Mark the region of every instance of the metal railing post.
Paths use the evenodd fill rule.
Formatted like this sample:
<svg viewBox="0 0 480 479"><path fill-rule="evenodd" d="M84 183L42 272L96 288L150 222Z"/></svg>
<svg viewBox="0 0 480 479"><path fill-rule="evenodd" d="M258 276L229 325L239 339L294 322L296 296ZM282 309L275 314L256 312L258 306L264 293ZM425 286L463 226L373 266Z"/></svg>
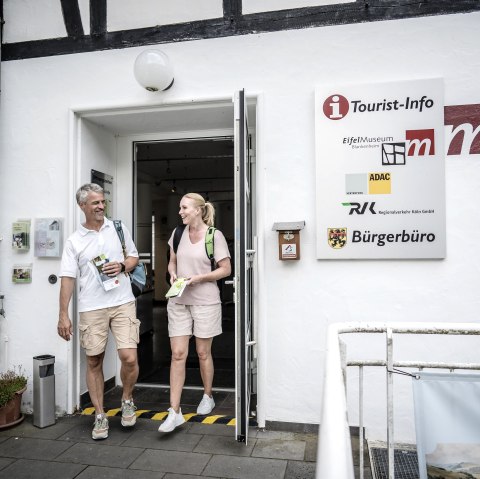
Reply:
<svg viewBox="0 0 480 479"><path fill-rule="evenodd" d="M387 352L387 437L388 459L388 479L394 479L395 475L394 468L394 428L393 405L393 333L391 328L387 328L386 333L387 349L386 354Z"/></svg>
<svg viewBox="0 0 480 479"><path fill-rule="evenodd" d="M363 365L360 365L359 368L359 456L359 471L360 479L364 479L364 443L363 420Z"/></svg>
<svg viewBox="0 0 480 479"><path fill-rule="evenodd" d="M339 345L341 364L342 371L344 384L345 386L345 393L347 396L347 347L345 342L339 338Z"/></svg>

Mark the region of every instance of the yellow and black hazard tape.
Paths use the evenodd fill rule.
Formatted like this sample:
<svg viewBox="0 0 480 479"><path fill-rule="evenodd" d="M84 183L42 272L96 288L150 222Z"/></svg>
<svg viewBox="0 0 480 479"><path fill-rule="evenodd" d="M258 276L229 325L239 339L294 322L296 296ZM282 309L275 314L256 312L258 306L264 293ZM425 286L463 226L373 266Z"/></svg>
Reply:
<svg viewBox="0 0 480 479"><path fill-rule="evenodd" d="M223 415L213 415L209 416L199 415L195 413L183 414L186 422L192 422L206 424L224 424L230 426L235 426L236 422L236 418L231 416ZM155 411L138 409L135 413L138 418L157 420L164 420L168 415L168 411ZM121 408L115 408L106 411L106 416L110 417L121 416ZM87 407L82 410L82 415L93 415L95 412L95 408L91 407ZM249 426L256 426L257 424L255 418L251 417L249 421Z"/></svg>

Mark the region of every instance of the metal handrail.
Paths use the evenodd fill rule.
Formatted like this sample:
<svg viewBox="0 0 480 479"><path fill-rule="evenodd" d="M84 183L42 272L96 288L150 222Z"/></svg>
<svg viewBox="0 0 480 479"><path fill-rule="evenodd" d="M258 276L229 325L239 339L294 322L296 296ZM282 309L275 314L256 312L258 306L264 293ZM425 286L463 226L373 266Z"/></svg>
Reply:
<svg viewBox="0 0 480 479"><path fill-rule="evenodd" d="M480 369L480 364L475 363L407 361L393 361L393 334L471 335L480 335L480 324L474 323L376 323L334 323L329 326L327 336L327 349L321 421L318 445L316 479L332 477L340 479L354 479L353 459L351 451L351 442L347 414L346 385L346 366L359 366L359 431L360 479L364 478L363 445L363 369L366 366L379 366L387 368L387 427L388 473L389 479L394 479L394 440L393 417L393 374L396 367L418 368L467 369ZM346 360L345 344L340 340L340 335L349 333L382 333L386 335L386 358L373 360Z"/></svg>

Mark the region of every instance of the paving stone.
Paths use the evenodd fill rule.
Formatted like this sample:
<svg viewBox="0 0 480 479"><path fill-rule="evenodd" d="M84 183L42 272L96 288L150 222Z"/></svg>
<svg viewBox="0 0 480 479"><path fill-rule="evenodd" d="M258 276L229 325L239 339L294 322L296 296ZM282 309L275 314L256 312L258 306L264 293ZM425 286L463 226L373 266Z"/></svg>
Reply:
<svg viewBox="0 0 480 479"><path fill-rule="evenodd" d="M304 458L306 445L305 441L276 439L272 440L258 439L252 453L252 457L262 457L283 459L296 460L303 460Z"/></svg>
<svg viewBox="0 0 480 479"><path fill-rule="evenodd" d="M301 433L296 432L280 431L272 431L265 429L259 429L257 436L258 439L282 439L285 441L292 441L296 439L304 439L306 435Z"/></svg>
<svg viewBox="0 0 480 479"><path fill-rule="evenodd" d="M120 417L110 417L110 437L104 441L91 440L92 415L73 415L59 418L56 424L43 429L33 426L31 416L27 416L24 422L11 429L0 431L0 479L50 479L56 477L69 479L174 479L309 479L314 476L318 439L318 435L307 432L264 431L254 427L250 427L248 445L236 442L234 426L188 422L170 434L160 434L157 430L161 422L141 417L133 428L123 428L120 424ZM358 463L358 438L352 437L352 447L355 463ZM365 467L365 479L371 479L371 470ZM365 466L369 466L368 452L365 448ZM358 467L355 467L355 477L359 478Z"/></svg>
<svg viewBox="0 0 480 479"><path fill-rule="evenodd" d="M284 479L314 479L315 475L316 465L310 462L296 461L288 461L288 463Z"/></svg>
<svg viewBox="0 0 480 479"><path fill-rule="evenodd" d="M143 471L127 469L121 469L110 467L88 466L76 479L164 479L164 473L162 472ZM191 479L195 476L189 476Z"/></svg>
<svg viewBox="0 0 480 479"><path fill-rule="evenodd" d="M76 464L66 464L50 461L42 461L36 460L20 459L4 469L0 471L0 479L49 479L56 478L69 479L76 478L85 466Z"/></svg>
<svg viewBox="0 0 480 479"><path fill-rule="evenodd" d="M56 439L65 434L70 429L74 427L77 423L59 418L55 424L44 428L39 428L33 425L33 416L26 416L26 419L21 423L14 427L0 431L0 437L24 437L48 439Z"/></svg>
<svg viewBox="0 0 480 479"><path fill-rule="evenodd" d="M250 456L256 441L255 439L249 441L247 446L246 444L237 442L234 437L212 436L203 436L194 451L195 452L216 454L220 454L242 456Z"/></svg>
<svg viewBox="0 0 480 479"><path fill-rule="evenodd" d="M130 467L132 469L137 469L168 472L173 472L181 474L200 475L211 457L211 454L204 454L187 452L152 450L150 449L143 452Z"/></svg>
<svg viewBox="0 0 480 479"><path fill-rule="evenodd" d="M266 429L270 431L277 431L297 433L315 434L318 435L319 428L319 424L305 423L288 422L278 421L266 421Z"/></svg>
<svg viewBox="0 0 480 479"><path fill-rule="evenodd" d="M260 439L267 439L271 440L272 439L291 440L295 440L298 434L294 432L276 431L261 429L257 431L257 433L256 437Z"/></svg>
<svg viewBox="0 0 480 479"><path fill-rule="evenodd" d="M219 478L207 477L203 475L187 475L171 473L167 473L164 477L163 479L217 479Z"/></svg>
<svg viewBox="0 0 480 479"><path fill-rule="evenodd" d="M196 434L209 434L217 436L225 436L235 438L235 426L229 426L222 424L210 424L196 423L192 423L190 428L189 433Z"/></svg>
<svg viewBox="0 0 480 479"><path fill-rule="evenodd" d="M158 431L159 426L163 423L163 420L157 420L142 418L138 418L136 425L132 428L135 430ZM189 432L194 424L195 423L187 422L180 426L175 429L175 435L180 433L185 434Z"/></svg>
<svg viewBox="0 0 480 479"><path fill-rule="evenodd" d="M247 457L238 457L222 455L212 456L211 460L208 464L203 473L204 475L231 479L279 479L284 477L287 461L274 459L266 459Z"/></svg>
<svg viewBox="0 0 480 479"><path fill-rule="evenodd" d="M75 444L57 458L58 461L100 466L114 466L118 468L127 468L143 451L142 449L129 447L115 446L106 445L105 442L93 442L91 443L79 443Z"/></svg>
<svg viewBox="0 0 480 479"><path fill-rule="evenodd" d="M90 417L88 422L83 421L79 424L69 429L66 433L59 437L60 440L75 442L82 442L93 443L92 435L93 423L93 417ZM101 442L110 445L118 445L123 444L133 433L136 427L128 427L128 428L121 426L120 418L109 418L109 437Z"/></svg>
<svg viewBox="0 0 480 479"><path fill-rule="evenodd" d="M56 458L66 450L72 446L72 444L64 441L31 438L11 437L7 441L3 442L0 451L0 456L30 459L48 460L52 460Z"/></svg>
<svg viewBox="0 0 480 479"><path fill-rule="evenodd" d="M311 436L306 438L305 456L304 459L306 461L315 462L317 457L318 445L318 440L317 436Z"/></svg>
<svg viewBox="0 0 480 479"><path fill-rule="evenodd" d="M1 470L6 467L10 464L15 461L15 459L5 458L0 458L0 470Z"/></svg>
<svg viewBox="0 0 480 479"><path fill-rule="evenodd" d="M123 446L136 447L147 449L156 449L192 452L202 438L202 436L193 434L177 433L177 430L167 434L156 431L137 430L123 443Z"/></svg>

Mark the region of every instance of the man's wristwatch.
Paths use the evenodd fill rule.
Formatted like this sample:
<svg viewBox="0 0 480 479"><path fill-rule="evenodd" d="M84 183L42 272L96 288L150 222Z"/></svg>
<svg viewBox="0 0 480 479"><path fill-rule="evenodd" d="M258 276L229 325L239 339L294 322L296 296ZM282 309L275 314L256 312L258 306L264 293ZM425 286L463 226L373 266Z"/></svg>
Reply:
<svg viewBox="0 0 480 479"><path fill-rule="evenodd" d="M121 272L125 272L125 264L121 262L120 264L121 266Z"/></svg>

